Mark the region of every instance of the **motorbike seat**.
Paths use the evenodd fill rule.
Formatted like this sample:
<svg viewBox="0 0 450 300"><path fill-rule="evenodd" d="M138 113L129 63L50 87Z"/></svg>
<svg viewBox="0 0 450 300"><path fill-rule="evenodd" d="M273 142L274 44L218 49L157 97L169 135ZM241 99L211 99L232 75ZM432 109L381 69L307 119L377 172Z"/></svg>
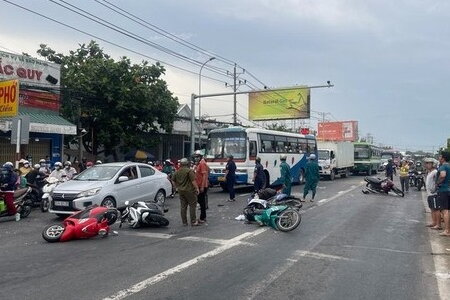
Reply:
<svg viewBox="0 0 450 300"><path fill-rule="evenodd" d="M28 189L29 188L21 188L23 189L18 189L14 191L14 198L18 198L22 196L27 193Z"/></svg>
<svg viewBox="0 0 450 300"><path fill-rule="evenodd" d="M383 181L382 179L375 177L367 177L367 181L372 183L379 184Z"/></svg>

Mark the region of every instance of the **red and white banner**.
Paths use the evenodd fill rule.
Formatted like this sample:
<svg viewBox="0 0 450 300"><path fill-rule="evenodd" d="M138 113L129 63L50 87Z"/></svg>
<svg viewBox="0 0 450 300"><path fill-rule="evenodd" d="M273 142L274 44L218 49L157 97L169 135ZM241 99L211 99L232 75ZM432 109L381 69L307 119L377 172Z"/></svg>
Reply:
<svg viewBox="0 0 450 300"><path fill-rule="evenodd" d="M358 138L358 121L343 121L341 122L318 122L318 132L317 139L321 140L336 141L356 141Z"/></svg>
<svg viewBox="0 0 450 300"><path fill-rule="evenodd" d="M21 90L19 94L19 102L21 106L31 107L49 110L55 111L59 111L60 105L60 94L49 93L44 91Z"/></svg>

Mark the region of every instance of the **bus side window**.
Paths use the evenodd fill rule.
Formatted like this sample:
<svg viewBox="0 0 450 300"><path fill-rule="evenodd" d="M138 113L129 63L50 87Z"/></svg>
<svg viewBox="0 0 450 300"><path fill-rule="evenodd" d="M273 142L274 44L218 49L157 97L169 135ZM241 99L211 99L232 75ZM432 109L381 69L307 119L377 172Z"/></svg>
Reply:
<svg viewBox="0 0 450 300"><path fill-rule="evenodd" d="M300 150L299 152L301 153L308 152L308 147L307 140L304 138L300 138L299 141L299 146Z"/></svg>
<svg viewBox="0 0 450 300"><path fill-rule="evenodd" d="M250 141L249 148L250 146L249 153L250 159L255 159L257 155L257 145L256 141Z"/></svg>

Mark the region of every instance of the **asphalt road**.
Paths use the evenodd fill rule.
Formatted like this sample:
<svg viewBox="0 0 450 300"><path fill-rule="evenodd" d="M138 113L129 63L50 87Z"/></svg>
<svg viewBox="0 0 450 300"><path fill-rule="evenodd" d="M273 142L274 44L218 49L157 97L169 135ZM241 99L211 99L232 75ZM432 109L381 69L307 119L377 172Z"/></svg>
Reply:
<svg viewBox="0 0 450 300"><path fill-rule="evenodd" d="M168 228L119 229L119 235L106 238L51 244L42 240L41 233L44 225L59 221L51 215L34 210L29 218L16 222L0 222L0 299L307 299L439 299L438 288L429 231L425 227L426 217L421 193L411 190L404 198L380 195L362 195L361 188L363 176L320 182L316 202L305 204L302 210L302 224L289 234L235 220L242 210L249 191L241 189L236 203L226 203L227 195L216 188L211 190L209 196L208 224L200 227L183 227L180 220L178 199L168 199L170 224ZM293 192L298 195L304 186L294 186Z"/></svg>

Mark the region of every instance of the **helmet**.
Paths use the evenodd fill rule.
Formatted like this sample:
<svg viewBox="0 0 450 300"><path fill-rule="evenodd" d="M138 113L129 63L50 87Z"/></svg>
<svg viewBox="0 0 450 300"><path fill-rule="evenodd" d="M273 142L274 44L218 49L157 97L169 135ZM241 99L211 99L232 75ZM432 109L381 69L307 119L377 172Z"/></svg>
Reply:
<svg viewBox="0 0 450 300"><path fill-rule="evenodd" d="M27 161L26 160L22 158L23 159L18 160L20 161L18 162L23 164Z"/></svg>
<svg viewBox="0 0 450 300"><path fill-rule="evenodd" d="M63 166L61 162L57 162L53 165L56 167L58 167L62 168Z"/></svg>
<svg viewBox="0 0 450 300"><path fill-rule="evenodd" d="M196 150L194 154L196 156L203 156L202 151L200 150Z"/></svg>
<svg viewBox="0 0 450 300"><path fill-rule="evenodd" d="M8 166L10 166L12 169L14 166L12 162L6 162L3 166L3 167Z"/></svg>
<svg viewBox="0 0 450 300"><path fill-rule="evenodd" d="M38 164L36 164L32 167L35 169L39 169L40 167L40 165Z"/></svg>
<svg viewBox="0 0 450 300"><path fill-rule="evenodd" d="M41 159L40 158L39 163L46 163L46 160L45 159Z"/></svg>
<svg viewBox="0 0 450 300"><path fill-rule="evenodd" d="M93 165L94 164L90 161L86 163L87 168L88 167L92 167Z"/></svg>
<svg viewBox="0 0 450 300"><path fill-rule="evenodd" d="M183 158L180 160L180 164L182 165L186 165L184 166L189 165L189 160L187 158Z"/></svg>
<svg viewBox="0 0 450 300"><path fill-rule="evenodd" d="M23 162L24 166L25 164L29 164L29 161L28 160L24 160Z"/></svg>
<svg viewBox="0 0 450 300"><path fill-rule="evenodd" d="M94 163L97 164L102 164L102 161L100 160L98 160Z"/></svg>
<svg viewBox="0 0 450 300"><path fill-rule="evenodd" d="M316 159L316 155L314 154L310 154L309 159L311 160L315 160Z"/></svg>
<svg viewBox="0 0 450 300"><path fill-rule="evenodd" d="M8 171L12 171L13 170L13 166L9 165L10 164L5 163L3 166L4 169Z"/></svg>
<svg viewBox="0 0 450 300"><path fill-rule="evenodd" d="M72 165L70 161L66 161L64 164L64 166L69 166L70 167Z"/></svg>
<svg viewBox="0 0 450 300"><path fill-rule="evenodd" d="M286 160L287 159L287 155L286 154L282 154L281 156L280 154L280 160Z"/></svg>
<svg viewBox="0 0 450 300"><path fill-rule="evenodd" d="M256 157L255 161L257 162L261 162L261 158L260 157Z"/></svg>

